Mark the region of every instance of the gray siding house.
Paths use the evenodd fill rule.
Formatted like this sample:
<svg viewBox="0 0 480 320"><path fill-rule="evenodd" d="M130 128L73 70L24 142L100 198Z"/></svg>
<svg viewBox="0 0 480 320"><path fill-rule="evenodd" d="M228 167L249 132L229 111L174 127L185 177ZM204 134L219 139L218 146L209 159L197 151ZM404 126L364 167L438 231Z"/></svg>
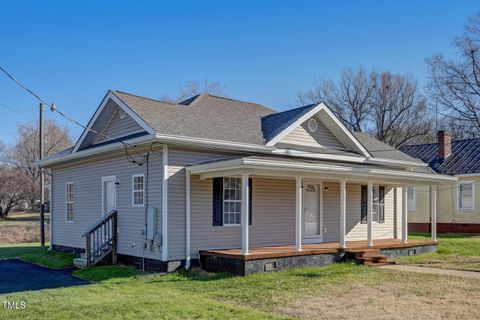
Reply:
<svg viewBox="0 0 480 320"><path fill-rule="evenodd" d="M349 132L324 103L314 104L282 112L278 112L258 104L203 94L175 104L116 91L109 91L92 117L86 129L72 148L40 161L40 165L51 172L51 245L53 249L83 253L77 264L91 265L112 254L115 260L133 263L141 268L167 271L189 267L194 263L211 270L224 270L245 274L302 265L321 265L341 259L347 253L377 249L387 255L418 253L436 249L435 226L436 207L432 207L432 241L422 243L408 239L406 187L411 186L427 186L434 204L436 186L451 183L457 179L432 172L424 163L362 133Z"/></svg>

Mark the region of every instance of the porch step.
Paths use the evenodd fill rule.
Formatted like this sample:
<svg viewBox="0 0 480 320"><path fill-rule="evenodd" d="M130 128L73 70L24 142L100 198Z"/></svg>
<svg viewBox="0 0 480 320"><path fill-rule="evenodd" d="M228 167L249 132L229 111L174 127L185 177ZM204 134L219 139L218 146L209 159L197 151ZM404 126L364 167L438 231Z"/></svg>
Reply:
<svg viewBox="0 0 480 320"><path fill-rule="evenodd" d="M73 262L74 266L78 268L85 268L87 265L87 260L83 258L75 258Z"/></svg>
<svg viewBox="0 0 480 320"><path fill-rule="evenodd" d="M356 260L360 263L364 265L371 266L377 266L395 264L395 262L390 260L389 259L388 257L380 253L380 251L376 249L366 249L368 250L360 251L356 252Z"/></svg>

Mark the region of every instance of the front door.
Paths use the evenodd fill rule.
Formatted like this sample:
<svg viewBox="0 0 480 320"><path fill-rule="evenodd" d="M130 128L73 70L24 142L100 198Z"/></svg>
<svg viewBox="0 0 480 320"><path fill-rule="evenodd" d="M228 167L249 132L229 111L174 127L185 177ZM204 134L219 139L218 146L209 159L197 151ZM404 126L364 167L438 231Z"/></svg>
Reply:
<svg viewBox="0 0 480 320"><path fill-rule="evenodd" d="M322 237L321 228L321 203L320 184L305 184L304 189L304 236L306 240L315 241L321 241L321 235Z"/></svg>
<svg viewBox="0 0 480 320"><path fill-rule="evenodd" d="M103 200L102 207L102 215L104 215L108 213L112 210L116 209L115 178L114 176L110 176L108 177L103 177L102 180L102 202Z"/></svg>

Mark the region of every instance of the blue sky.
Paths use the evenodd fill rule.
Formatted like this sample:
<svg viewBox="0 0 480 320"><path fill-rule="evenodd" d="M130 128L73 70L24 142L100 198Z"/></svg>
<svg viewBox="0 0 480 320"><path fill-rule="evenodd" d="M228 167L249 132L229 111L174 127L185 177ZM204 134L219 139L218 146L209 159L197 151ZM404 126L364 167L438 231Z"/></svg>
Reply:
<svg viewBox="0 0 480 320"><path fill-rule="evenodd" d="M454 37L460 34L466 19L480 9L480 5L473 0L453 1L173 1L45 1L1 1L0 6L0 64L47 100L54 102L66 113L83 123L87 122L108 89L116 89L156 98L166 94L175 95L181 85L190 80L221 81L230 97L261 103L279 110L287 109L294 101L297 91L308 89L317 77L336 78L344 67L362 65L367 68L385 69L400 73L411 73L423 84L426 75L425 58L439 52L450 56L454 54L451 44ZM37 102L0 74L0 141L13 143L15 129L18 123L35 119ZM46 116L54 118L71 127L74 138L80 134L82 130L48 111ZM14 113L1 104L23 111Z"/></svg>

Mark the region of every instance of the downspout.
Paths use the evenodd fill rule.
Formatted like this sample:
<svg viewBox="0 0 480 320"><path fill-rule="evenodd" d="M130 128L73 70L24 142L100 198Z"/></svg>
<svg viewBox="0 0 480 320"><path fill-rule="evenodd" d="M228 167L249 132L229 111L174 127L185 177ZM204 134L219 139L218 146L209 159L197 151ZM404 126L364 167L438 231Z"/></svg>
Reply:
<svg viewBox="0 0 480 320"><path fill-rule="evenodd" d="M168 177L169 173L168 166L168 146L164 143L162 151L162 168L163 166L162 175L162 261L168 261Z"/></svg>
<svg viewBox="0 0 480 320"><path fill-rule="evenodd" d="M185 191L186 197L186 237L185 242L186 246L185 261L185 268L187 271L190 267L191 258L190 253L190 245L191 247L190 238L190 219L191 215L190 200L190 172L186 169L185 168L186 180L186 193Z"/></svg>

